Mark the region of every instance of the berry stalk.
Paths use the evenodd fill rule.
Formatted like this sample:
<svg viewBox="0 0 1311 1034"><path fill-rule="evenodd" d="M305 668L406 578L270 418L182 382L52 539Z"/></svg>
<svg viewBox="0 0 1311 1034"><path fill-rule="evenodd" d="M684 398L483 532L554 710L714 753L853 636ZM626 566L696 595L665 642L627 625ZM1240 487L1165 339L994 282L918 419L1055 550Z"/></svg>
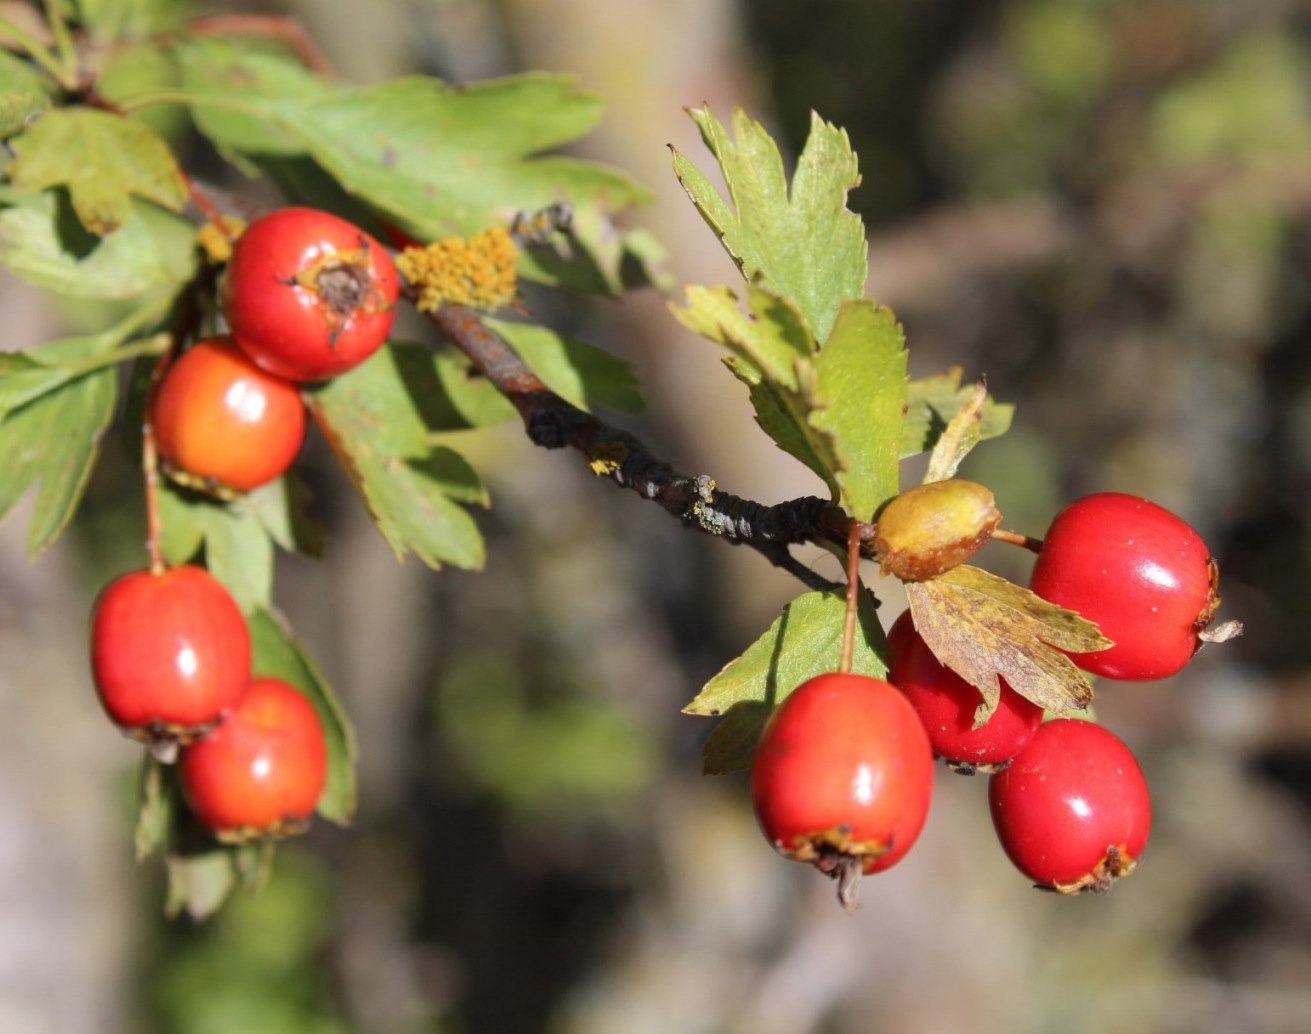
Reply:
<svg viewBox="0 0 1311 1034"><path fill-rule="evenodd" d="M861 553L861 524L853 519L849 526L847 538L846 591L846 604L839 671L843 674L850 674L853 662L854 640L858 604L859 580L859 565Z"/></svg>

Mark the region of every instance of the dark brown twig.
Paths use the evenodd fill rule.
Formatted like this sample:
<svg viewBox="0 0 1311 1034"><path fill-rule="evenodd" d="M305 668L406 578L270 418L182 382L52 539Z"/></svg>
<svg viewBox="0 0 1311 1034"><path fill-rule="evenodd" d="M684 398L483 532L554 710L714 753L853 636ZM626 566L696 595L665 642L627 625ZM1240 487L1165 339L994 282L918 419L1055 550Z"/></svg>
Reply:
<svg viewBox="0 0 1311 1034"><path fill-rule="evenodd" d="M448 304L429 315L434 324L517 409L531 441L544 448L574 448L587 456L592 471L654 502L687 525L753 549L812 589L827 591L840 588L842 584L822 577L792 556L787 546L807 542L846 548L850 519L828 500L808 495L769 506L719 491L709 475L685 475L653 456L638 437L609 425L554 393L531 371L505 340L490 329L472 309Z"/></svg>

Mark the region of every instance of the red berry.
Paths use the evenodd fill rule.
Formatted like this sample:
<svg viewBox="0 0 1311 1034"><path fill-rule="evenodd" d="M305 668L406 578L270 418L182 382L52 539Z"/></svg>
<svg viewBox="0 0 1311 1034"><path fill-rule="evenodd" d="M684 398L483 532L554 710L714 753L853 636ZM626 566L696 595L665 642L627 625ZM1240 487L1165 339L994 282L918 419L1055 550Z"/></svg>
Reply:
<svg viewBox="0 0 1311 1034"><path fill-rule="evenodd" d="M160 455L181 473L239 491L246 491L277 478L291 465L304 439L306 422L305 411L296 384L260 369L226 337L199 341L169 368L154 399L152 423Z"/></svg>
<svg viewBox="0 0 1311 1034"><path fill-rule="evenodd" d="M940 663L914 627L909 610L895 620L889 633L889 681L905 694L924 724L933 750L960 771L970 772L1004 763L1014 756L1029 742L1042 721L1043 709L1016 693L1003 679L998 705L986 723L975 729L975 712L981 701L980 691Z"/></svg>
<svg viewBox="0 0 1311 1034"><path fill-rule="evenodd" d="M797 687L779 706L764 728L752 765L752 791L757 819L767 839L784 855L841 877L844 903L857 875L889 869L909 851L924 825L933 783L933 756L923 726L904 696L885 681L860 675L831 673L817 676Z"/></svg>
<svg viewBox="0 0 1311 1034"><path fill-rule="evenodd" d="M185 797L200 820L223 840L241 841L296 832L304 828L313 813L326 780L327 758L323 731L312 703L292 685L275 678L256 678L249 683L230 718L209 735L185 748L180 758L180 773Z"/></svg>
<svg viewBox="0 0 1311 1034"><path fill-rule="evenodd" d="M989 795L993 822L1003 848L1017 868L1037 884L1066 893L1109 889L1112 881L1132 871L1149 837L1151 814L1150 800L1142 770L1127 746L1105 727L1077 719L1056 719L1043 724L1026 747L1005 768L990 776Z"/></svg>
<svg viewBox="0 0 1311 1034"><path fill-rule="evenodd" d="M1125 680L1160 679L1182 670L1199 645L1199 633L1205 629L1219 604L1216 567L1202 538L1183 520L1149 500L1118 493L1100 493L1077 500L1057 515L1046 535L1031 577L1032 591L1049 601L1073 610L1097 624L1114 647L1072 656L1079 666L1092 673Z"/></svg>
<svg viewBox="0 0 1311 1034"><path fill-rule="evenodd" d="M378 241L350 222L316 209L294 207L278 210L253 222L235 243L224 281L222 296L224 314L238 345L259 365L270 372L295 381L317 380L335 376L362 362L382 346L391 328L400 283L391 257Z"/></svg>
<svg viewBox="0 0 1311 1034"><path fill-rule="evenodd" d="M243 614L224 586L203 568L182 565L156 575L146 570L125 574L108 585L97 600L92 617L91 654L93 675L101 703L111 719L129 734L151 742L183 739L222 719L236 703L251 675L251 642Z"/></svg>

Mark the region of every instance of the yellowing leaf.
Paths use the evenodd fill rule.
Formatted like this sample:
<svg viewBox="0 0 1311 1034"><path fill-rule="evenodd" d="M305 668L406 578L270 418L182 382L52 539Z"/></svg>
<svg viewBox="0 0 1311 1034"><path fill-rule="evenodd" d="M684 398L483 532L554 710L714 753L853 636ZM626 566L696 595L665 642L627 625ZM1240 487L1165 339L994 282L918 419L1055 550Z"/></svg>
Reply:
<svg viewBox="0 0 1311 1034"><path fill-rule="evenodd" d="M33 192L61 185L68 189L74 211L87 230L101 237L130 219L134 196L180 212L188 197L185 181L168 145L145 125L105 111L87 108L68 108L48 111L10 144L18 155L8 168L11 181L17 190Z"/></svg>
<svg viewBox="0 0 1311 1034"><path fill-rule="evenodd" d="M961 565L935 578L905 584L914 625L938 660L980 690L982 701L976 715L976 725L986 721L996 707L1000 691L998 676L1003 677L1013 690L1047 710L1061 714L1087 705L1092 700L1092 688L1087 678L1062 651L1087 652L1112 645L1093 624L1075 613L1041 599L1029 590L970 565Z"/></svg>
<svg viewBox="0 0 1311 1034"><path fill-rule="evenodd" d="M753 286L748 291L749 311L743 311L735 294L727 287L688 286L686 308L670 304L673 315L685 326L710 340L721 344L759 370L784 389L794 391L798 388L796 367L799 360L809 358L819 348L800 313L785 298Z"/></svg>
<svg viewBox="0 0 1311 1034"><path fill-rule="evenodd" d="M949 480L954 476L961 462L981 439L981 427L987 395L985 384L981 380L974 387L966 400L951 418L932 450L923 480L924 484Z"/></svg>

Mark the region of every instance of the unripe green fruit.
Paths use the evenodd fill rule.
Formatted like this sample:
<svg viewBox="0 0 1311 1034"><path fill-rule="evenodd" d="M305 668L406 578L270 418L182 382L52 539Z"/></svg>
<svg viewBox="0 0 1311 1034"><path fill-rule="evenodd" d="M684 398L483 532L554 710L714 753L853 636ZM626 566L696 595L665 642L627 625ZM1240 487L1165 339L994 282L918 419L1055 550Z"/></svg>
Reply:
<svg viewBox="0 0 1311 1034"><path fill-rule="evenodd" d="M890 501L878 515L874 547L883 570L905 581L919 581L937 576L969 559L988 541L1001 518L991 491L982 485L959 478L927 483L908 490Z"/></svg>

